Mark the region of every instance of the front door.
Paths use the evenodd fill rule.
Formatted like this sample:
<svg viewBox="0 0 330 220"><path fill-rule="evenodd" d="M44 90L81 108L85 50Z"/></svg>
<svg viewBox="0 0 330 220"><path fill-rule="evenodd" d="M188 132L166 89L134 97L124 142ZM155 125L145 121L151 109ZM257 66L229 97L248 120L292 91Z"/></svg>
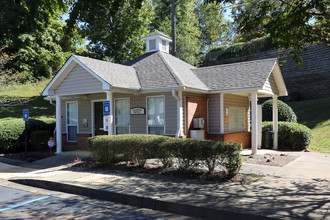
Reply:
<svg viewBox="0 0 330 220"><path fill-rule="evenodd" d="M109 133L106 131L104 131L103 122L103 102L94 102L94 135L106 135Z"/></svg>

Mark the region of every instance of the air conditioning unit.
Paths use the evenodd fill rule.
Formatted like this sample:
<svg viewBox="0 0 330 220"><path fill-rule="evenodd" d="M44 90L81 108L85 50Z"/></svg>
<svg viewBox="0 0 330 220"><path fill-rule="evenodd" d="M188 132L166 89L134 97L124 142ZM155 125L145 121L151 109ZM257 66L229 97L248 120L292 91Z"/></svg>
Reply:
<svg viewBox="0 0 330 220"><path fill-rule="evenodd" d="M204 128L204 119L202 118L194 118L193 121L193 129L200 129Z"/></svg>

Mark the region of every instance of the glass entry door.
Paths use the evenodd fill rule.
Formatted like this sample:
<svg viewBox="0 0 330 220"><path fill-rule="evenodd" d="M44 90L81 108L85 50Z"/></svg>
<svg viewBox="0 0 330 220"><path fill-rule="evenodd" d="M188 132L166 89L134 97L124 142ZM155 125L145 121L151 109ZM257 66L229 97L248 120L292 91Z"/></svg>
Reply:
<svg viewBox="0 0 330 220"><path fill-rule="evenodd" d="M103 120L103 102L94 102L94 135L106 135L109 133L106 131L104 131Z"/></svg>
<svg viewBox="0 0 330 220"><path fill-rule="evenodd" d="M119 99L115 99L115 134L129 134L130 118L130 111L129 98L121 98Z"/></svg>

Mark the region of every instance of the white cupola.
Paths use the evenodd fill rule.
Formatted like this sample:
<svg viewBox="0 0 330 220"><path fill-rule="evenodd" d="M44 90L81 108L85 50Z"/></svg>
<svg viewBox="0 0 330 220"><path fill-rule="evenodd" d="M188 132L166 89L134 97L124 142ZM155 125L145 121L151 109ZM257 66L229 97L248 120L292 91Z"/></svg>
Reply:
<svg viewBox="0 0 330 220"><path fill-rule="evenodd" d="M168 53L169 53L169 42L172 42L172 39L168 36L156 30L150 34L144 37L143 38L144 41L146 41L146 51L147 53L157 51L162 51Z"/></svg>

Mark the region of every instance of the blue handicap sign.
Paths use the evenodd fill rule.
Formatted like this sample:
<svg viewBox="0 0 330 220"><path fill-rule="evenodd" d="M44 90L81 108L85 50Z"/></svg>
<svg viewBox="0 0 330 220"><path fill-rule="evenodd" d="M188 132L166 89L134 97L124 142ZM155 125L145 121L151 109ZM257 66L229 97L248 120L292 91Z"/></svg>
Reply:
<svg viewBox="0 0 330 220"><path fill-rule="evenodd" d="M28 109L23 109L23 121L28 121L29 116L29 112Z"/></svg>
<svg viewBox="0 0 330 220"><path fill-rule="evenodd" d="M110 115L110 101L104 101L103 104L103 114L106 115Z"/></svg>

